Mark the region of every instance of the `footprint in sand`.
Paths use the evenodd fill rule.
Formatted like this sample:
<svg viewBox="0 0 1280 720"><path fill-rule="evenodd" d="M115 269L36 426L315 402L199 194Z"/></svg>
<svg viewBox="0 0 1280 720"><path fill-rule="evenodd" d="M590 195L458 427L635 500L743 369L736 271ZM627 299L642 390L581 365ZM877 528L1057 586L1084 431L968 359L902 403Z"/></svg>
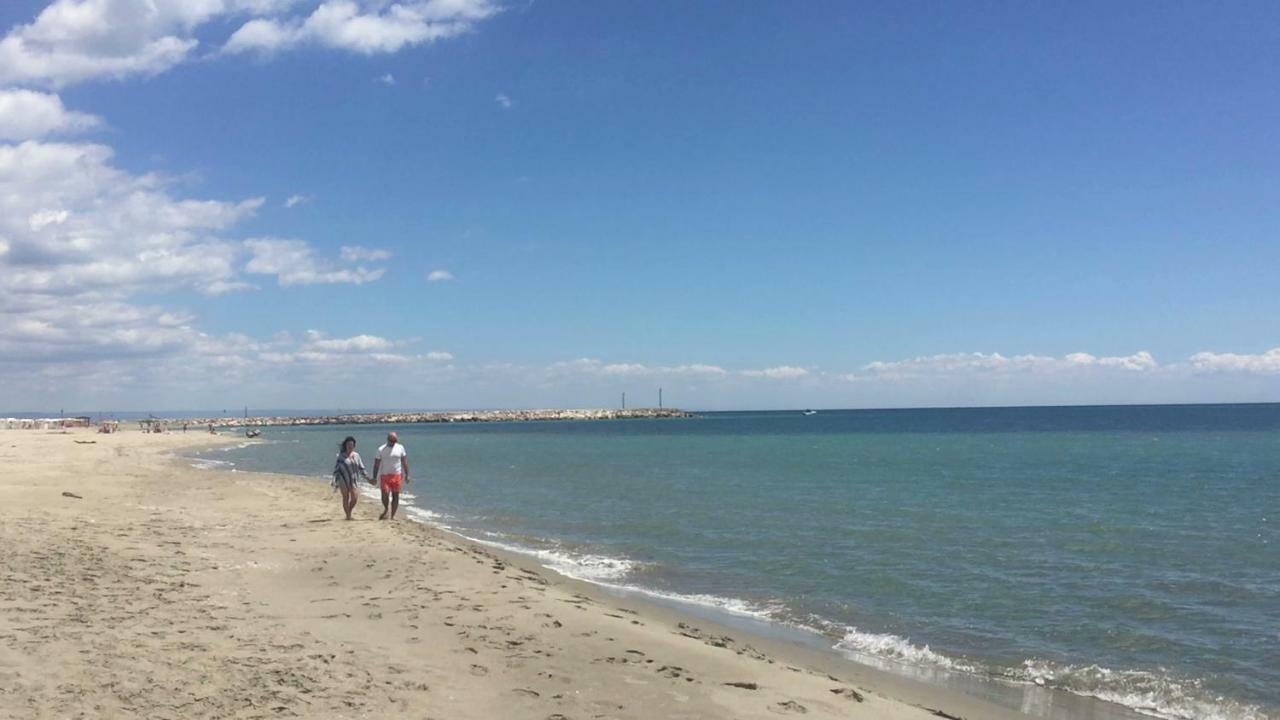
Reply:
<svg viewBox="0 0 1280 720"><path fill-rule="evenodd" d="M830 689L830 692L841 697L858 702L863 702L864 698L862 694L851 688L842 688L834 688Z"/></svg>
<svg viewBox="0 0 1280 720"><path fill-rule="evenodd" d="M780 714L805 714L808 712L807 708L799 703L792 700L788 700L769 706L769 710Z"/></svg>
<svg viewBox="0 0 1280 720"><path fill-rule="evenodd" d="M540 693L531 689L523 688L517 688L512 690L513 694L523 695L529 697L536 698L540 697Z"/></svg>
<svg viewBox="0 0 1280 720"><path fill-rule="evenodd" d="M487 675L489 671L487 667L477 664L471 664L470 667L470 673L475 676L483 676Z"/></svg>

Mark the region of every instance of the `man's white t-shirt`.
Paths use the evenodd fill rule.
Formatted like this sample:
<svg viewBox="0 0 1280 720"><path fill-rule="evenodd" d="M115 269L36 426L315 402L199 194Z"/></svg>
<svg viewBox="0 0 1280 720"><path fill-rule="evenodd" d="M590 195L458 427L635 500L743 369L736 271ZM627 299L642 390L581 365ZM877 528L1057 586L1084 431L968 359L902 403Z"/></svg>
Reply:
<svg viewBox="0 0 1280 720"><path fill-rule="evenodd" d="M407 451L402 443L398 443L389 447L386 443L379 447L376 458L380 461L379 474L384 475L403 475L402 458L407 457Z"/></svg>

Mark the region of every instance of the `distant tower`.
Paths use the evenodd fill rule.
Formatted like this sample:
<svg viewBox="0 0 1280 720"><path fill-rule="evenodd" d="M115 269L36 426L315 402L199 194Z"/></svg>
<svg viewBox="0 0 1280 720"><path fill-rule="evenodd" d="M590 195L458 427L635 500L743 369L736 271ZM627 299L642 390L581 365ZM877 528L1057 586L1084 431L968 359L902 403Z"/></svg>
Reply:
<svg viewBox="0 0 1280 720"><path fill-rule="evenodd" d="M248 417L247 404L244 409L244 418L247 419Z"/></svg>
<svg viewBox="0 0 1280 720"><path fill-rule="evenodd" d="M658 390L658 408L661 409L663 408L663 389L660 387Z"/></svg>
<svg viewBox="0 0 1280 720"><path fill-rule="evenodd" d="M622 391L622 409L625 410L626 408L626 393Z"/></svg>

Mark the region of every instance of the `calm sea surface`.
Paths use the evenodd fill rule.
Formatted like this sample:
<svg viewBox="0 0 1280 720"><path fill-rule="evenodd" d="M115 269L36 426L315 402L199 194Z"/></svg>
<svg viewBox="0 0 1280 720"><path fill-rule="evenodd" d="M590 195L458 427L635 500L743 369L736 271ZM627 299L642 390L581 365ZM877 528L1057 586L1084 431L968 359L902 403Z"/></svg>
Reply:
<svg viewBox="0 0 1280 720"><path fill-rule="evenodd" d="M535 554L547 565L568 575L812 629L826 637L826 644L856 659L918 675L978 676L1089 695L1172 718L1269 718L1280 708L1280 405L1239 405L863 411L712 413L688 420L399 426L414 472L412 517L442 524L470 537ZM261 444L202 454L206 464L231 463L238 469L328 476L340 438L352 433L369 465L387 427L268 428Z"/></svg>

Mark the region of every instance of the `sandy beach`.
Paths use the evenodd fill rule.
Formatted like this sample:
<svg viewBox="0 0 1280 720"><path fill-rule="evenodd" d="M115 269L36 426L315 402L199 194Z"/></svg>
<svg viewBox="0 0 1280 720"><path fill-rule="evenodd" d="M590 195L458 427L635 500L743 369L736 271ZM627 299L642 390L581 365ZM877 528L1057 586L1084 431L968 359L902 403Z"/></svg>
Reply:
<svg viewBox="0 0 1280 720"><path fill-rule="evenodd" d="M481 547L416 522L377 522L378 504L362 500L351 523L342 520L337 496L321 481L288 476L194 470L176 455L194 446L239 441L239 437L184 434L0 431L0 459L12 470L0 481L3 554L0 589L0 716L8 718L155 718L398 717L442 720L504 718L769 718L780 715L901 720L951 716L973 719L1025 717L976 698L843 663L783 641L759 639L629 597L622 598L542 569L531 561ZM415 466L417 477L429 482L431 468Z"/></svg>

